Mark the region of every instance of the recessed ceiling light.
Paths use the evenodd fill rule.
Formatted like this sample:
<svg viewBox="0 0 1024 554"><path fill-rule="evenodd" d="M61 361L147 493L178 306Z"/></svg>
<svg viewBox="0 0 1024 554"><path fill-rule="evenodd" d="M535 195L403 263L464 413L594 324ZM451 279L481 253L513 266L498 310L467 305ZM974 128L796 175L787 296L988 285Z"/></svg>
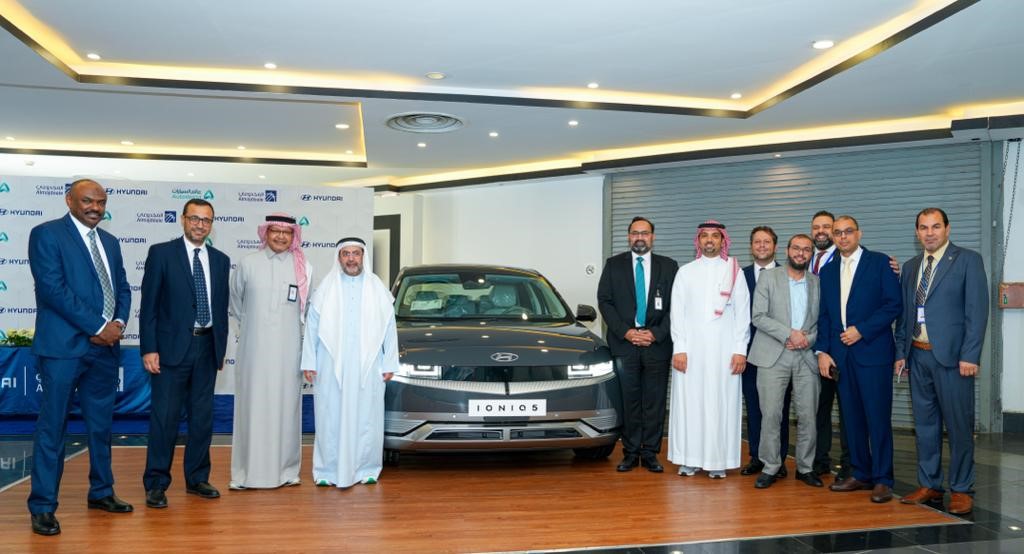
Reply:
<svg viewBox="0 0 1024 554"><path fill-rule="evenodd" d="M114 170L115 175L116 174L120 174L122 172L119 170Z"/></svg>
<svg viewBox="0 0 1024 554"><path fill-rule="evenodd" d="M591 82L587 84L587 88L591 89L595 89L599 88L599 83L595 82Z"/></svg>
<svg viewBox="0 0 1024 554"><path fill-rule="evenodd" d="M271 62L267 62L262 66L266 69L271 70L277 69L277 65L275 63Z"/></svg>
<svg viewBox="0 0 1024 554"><path fill-rule="evenodd" d="M434 80L441 80L446 78L446 74L439 72L429 72L424 75L429 79Z"/></svg>
<svg viewBox="0 0 1024 554"><path fill-rule="evenodd" d="M335 128L341 130L345 130L350 128L350 124L340 123L335 125Z"/></svg>
<svg viewBox="0 0 1024 554"><path fill-rule="evenodd" d="M730 97L731 98L735 100L741 99L743 95L739 92L735 92L731 94Z"/></svg>
<svg viewBox="0 0 1024 554"><path fill-rule="evenodd" d="M345 154L350 155L354 154L352 150L347 150L346 149Z"/></svg>
<svg viewBox="0 0 1024 554"><path fill-rule="evenodd" d="M6 135L5 140L12 141L16 140L15 137L11 136L7 136Z"/></svg>
<svg viewBox="0 0 1024 554"><path fill-rule="evenodd" d="M488 133L489 137L493 138L497 138L499 135L499 133L495 131L492 131Z"/></svg>
<svg viewBox="0 0 1024 554"><path fill-rule="evenodd" d="M775 155L774 153L774 158L781 158L782 156L782 154L776 153Z"/></svg>
<svg viewBox="0 0 1024 554"><path fill-rule="evenodd" d="M240 145L236 147L238 150L244 150L247 148L243 145Z"/></svg>
<svg viewBox="0 0 1024 554"><path fill-rule="evenodd" d="M193 177L196 175L192 172L188 172L187 175L189 177Z"/></svg>
<svg viewBox="0 0 1024 554"><path fill-rule="evenodd" d="M96 61L101 60L101 56L99 54L90 52L86 56L88 59Z"/></svg>
<svg viewBox="0 0 1024 554"><path fill-rule="evenodd" d="M831 48L835 45L834 41L830 40L819 40L812 43L812 48L822 50Z"/></svg>
<svg viewBox="0 0 1024 554"><path fill-rule="evenodd" d="M579 122L576 120L571 120L567 123L571 127L575 127L579 125Z"/></svg>
<svg viewBox="0 0 1024 554"><path fill-rule="evenodd" d="M133 146L134 144L134 142L130 140L124 140L120 141L120 144L127 146Z"/></svg>
<svg viewBox="0 0 1024 554"><path fill-rule="evenodd" d="M30 167L35 165L35 161L33 160L25 160L24 164Z"/></svg>
<svg viewBox="0 0 1024 554"><path fill-rule="evenodd" d="M418 144L417 142L417 147L422 148L424 148L428 145L424 142L419 142Z"/></svg>
<svg viewBox="0 0 1024 554"><path fill-rule="evenodd" d="M266 176L264 175L258 175L258 178L261 179L261 180L266 178Z"/></svg>

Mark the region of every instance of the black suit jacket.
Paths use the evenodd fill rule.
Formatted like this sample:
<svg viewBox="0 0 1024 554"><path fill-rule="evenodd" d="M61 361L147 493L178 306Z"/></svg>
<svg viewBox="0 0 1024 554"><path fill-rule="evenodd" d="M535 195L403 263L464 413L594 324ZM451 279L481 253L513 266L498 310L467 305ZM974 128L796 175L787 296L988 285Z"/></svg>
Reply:
<svg viewBox="0 0 1024 554"><path fill-rule="evenodd" d="M141 289L140 320L140 349L142 354L159 352L161 364L178 365L184 358L189 347L196 318L195 294L190 259L183 243L183 238L179 238L151 246L146 260ZM216 367L221 368L225 357L228 329L228 315L230 258L211 246L207 246L210 269L210 297Z"/></svg>
<svg viewBox="0 0 1024 554"><path fill-rule="evenodd" d="M624 338L625 332L635 327L636 303L635 285L631 252L626 251L608 259L601 275L597 293L598 305L607 328L606 339L614 356L630 355L636 347ZM648 293L645 326L655 335L655 343L649 347L651 353L669 359L672 355L672 347L669 317L672 287L678 265L673 259L651 253L651 275ZM657 298L661 298L661 310L657 309Z"/></svg>

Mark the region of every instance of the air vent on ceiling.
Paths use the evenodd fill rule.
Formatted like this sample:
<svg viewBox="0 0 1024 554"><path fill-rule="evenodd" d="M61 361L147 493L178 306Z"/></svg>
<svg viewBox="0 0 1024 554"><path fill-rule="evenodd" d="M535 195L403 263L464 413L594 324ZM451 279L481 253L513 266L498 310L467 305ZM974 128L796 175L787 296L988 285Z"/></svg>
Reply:
<svg viewBox="0 0 1024 554"><path fill-rule="evenodd" d="M452 115L440 113L432 113L412 112L394 115L387 120L387 126L396 130L414 133L442 133L454 131L460 129L465 124L462 120Z"/></svg>

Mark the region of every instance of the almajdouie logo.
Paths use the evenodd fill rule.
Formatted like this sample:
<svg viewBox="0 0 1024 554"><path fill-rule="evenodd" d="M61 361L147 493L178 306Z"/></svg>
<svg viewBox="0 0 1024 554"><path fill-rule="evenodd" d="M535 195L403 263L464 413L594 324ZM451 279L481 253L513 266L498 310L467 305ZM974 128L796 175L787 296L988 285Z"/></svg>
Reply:
<svg viewBox="0 0 1024 554"><path fill-rule="evenodd" d="M0 242L8 242L9 240L8 234L4 232L0 232Z"/></svg>
<svg viewBox="0 0 1024 554"><path fill-rule="evenodd" d="M0 182L0 193L6 193L11 191L10 186L5 182Z"/></svg>
<svg viewBox="0 0 1024 554"><path fill-rule="evenodd" d="M106 211L102 219L105 221L109 221L112 220L112 214L110 211Z"/></svg>
<svg viewBox="0 0 1024 554"><path fill-rule="evenodd" d="M8 288L5 281L0 281L0 292L4 292L8 290Z"/></svg>
<svg viewBox="0 0 1024 554"><path fill-rule="evenodd" d="M304 227L310 225L310 221L307 217L303 216L299 219L298 223L299 225Z"/></svg>
<svg viewBox="0 0 1024 554"><path fill-rule="evenodd" d="M208 189L203 193L202 198L209 201L214 199L214 195L212 191Z"/></svg>

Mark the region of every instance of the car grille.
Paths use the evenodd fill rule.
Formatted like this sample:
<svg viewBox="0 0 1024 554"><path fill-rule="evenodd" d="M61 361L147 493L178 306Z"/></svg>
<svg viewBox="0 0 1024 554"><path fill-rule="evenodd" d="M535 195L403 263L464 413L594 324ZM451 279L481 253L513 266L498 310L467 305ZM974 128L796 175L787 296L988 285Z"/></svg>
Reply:
<svg viewBox="0 0 1024 554"><path fill-rule="evenodd" d="M496 395L502 395L537 394L552 391L593 386L615 378L614 372L600 377L576 379L561 381L543 381L523 383L508 383L508 391L504 382L480 382L452 381L398 376L394 377L394 381L419 387L459 392Z"/></svg>
<svg viewBox="0 0 1024 554"><path fill-rule="evenodd" d="M568 369L566 365L535 365L531 366L446 366L442 369L441 380L448 381L491 382L505 383L568 380Z"/></svg>

